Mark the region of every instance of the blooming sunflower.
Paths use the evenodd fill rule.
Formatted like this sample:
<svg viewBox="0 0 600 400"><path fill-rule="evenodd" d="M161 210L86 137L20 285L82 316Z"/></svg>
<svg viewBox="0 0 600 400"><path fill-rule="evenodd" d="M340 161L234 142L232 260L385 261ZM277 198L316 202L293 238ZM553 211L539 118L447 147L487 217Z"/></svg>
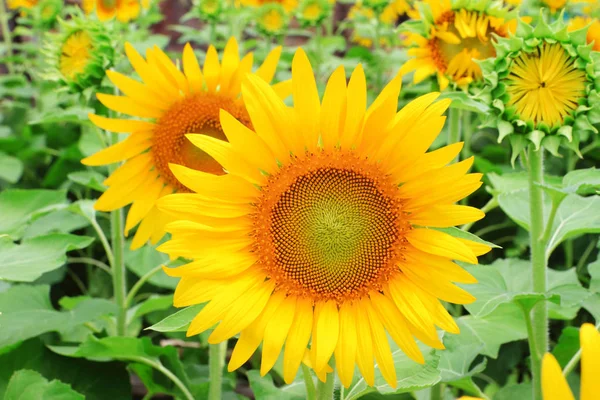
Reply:
<svg viewBox="0 0 600 400"><path fill-rule="evenodd" d="M264 35L270 37L275 37L284 34L289 22L289 18L283 6L276 3L262 5L256 9L255 18L257 29Z"/></svg>
<svg viewBox="0 0 600 400"><path fill-rule="evenodd" d="M270 4L280 4L285 10L288 13L296 9L298 5L298 0L241 0L241 5L249 7L259 7Z"/></svg>
<svg viewBox="0 0 600 400"><path fill-rule="evenodd" d="M490 104L493 112L488 114L487 125L499 128L499 142L509 135L514 152L519 153L530 140L537 148L542 145L556 156L561 143L578 152L579 135L581 131L598 132L592 124L600 122L600 97L594 87L598 69L598 53L592 51L592 45L586 43L587 30L583 29L568 33L562 20L549 25L541 17L535 28L520 20L517 35L507 39L500 38L496 46L497 58L486 60L481 63L486 82L483 98Z"/></svg>
<svg viewBox="0 0 600 400"><path fill-rule="evenodd" d="M430 0L422 2L419 9L426 10L418 21L410 21L404 25L407 35L408 55L413 57L402 66L402 73L414 72L414 82L418 83L431 76L436 74L441 90L444 90L450 83L463 87L473 82L482 80L482 73L477 61L495 56L494 35L505 37L516 27L516 11L498 8L497 5L485 0L469 0L465 1L453 0Z"/></svg>
<svg viewBox="0 0 600 400"><path fill-rule="evenodd" d="M326 18L331 14L332 7L329 0L303 0L298 7L297 17L302 26L320 26Z"/></svg>
<svg viewBox="0 0 600 400"><path fill-rule="evenodd" d="M140 13L140 0L82 0L82 8L86 14L90 14L95 10L99 20L102 21L110 20L116 16L117 20L121 22L127 22L138 17Z"/></svg>
<svg viewBox="0 0 600 400"><path fill-rule="evenodd" d="M43 50L48 67L43 75L45 79L62 82L66 86L70 87L74 91L80 91L92 86L99 84L105 75L105 70L111 66L114 60L114 48L108 32L102 24L73 15L71 19L67 21L58 18L59 32L47 34Z"/></svg>
<svg viewBox="0 0 600 400"><path fill-rule="evenodd" d="M241 333L228 366L231 371L243 365L262 342L261 374L267 374L283 350L284 380L291 383L310 343L310 365L318 374L323 371L334 354L340 381L346 386L350 385L356 364L369 385L374 384L374 359L389 385L396 386L396 375L387 334L415 361L424 362L413 336L436 348L443 348L434 325L458 334L458 327L438 300L469 304L475 298L451 282L473 283L474 278L450 260L477 263L477 256L490 251L488 246L455 237L437 229L480 219L484 215L479 209L453 204L481 186L481 174L467 174L473 158L448 166L461 149L461 143L425 153L444 125L449 100L435 101L440 93L425 94L397 112L401 75L391 81L367 110L366 78L360 65L354 70L347 86L344 68L340 67L330 76L321 101L312 69L304 50L298 49L292 61L293 107L287 107L264 81L249 75L241 90L253 126L251 130L227 111L221 111L221 124L229 142L201 135L187 135L190 141L221 163L228 174L217 176L178 165L171 165L172 173L193 192L163 197L157 205L177 220L167 226L173 237L158 248L171 256L192 259L191 263L174 269L164 268L167 274L180 278L173 301L177 307L208 302L191 323L187 335L196 335L218 324L207 341L217 343Z"/></svg>
<svg viewBox="0 0 600 400"><path fill-rule="evenodd" d="M569 22L568 28L570 32L578 30L583 29L589 26L587 33L587 43L593 43L593 51L600 51L600 22L598 19L594 18L579 16L577 16L570 19Z"/></svg>
<svg viewBox="0 0 600 400"><path fill-rule="evenodd" d="M127 216L125 229L127 233L140 222L131 248L140 248L148 239L155 243L164 235L164 226L168 219L156 209L155 204L160 197L175 192L188 192L187 187L179 183L168 167L169 163L176 163L198 171L215 174L223 174L222 166L205 152L195 147L184 135L189 132L198 132L211 137L225 139L219 119L219 110L224 109L245 125L252 125L240 97L241 80L252 70L253 54L249 53L240 60L237 41L231 37L225 48L221 63L214 45L209 47L202 71L190 45L185 46L182 59L183 72L157 47L147 51L145 60L129 43L125 45L126 53L133 67L144 82L139 82L114 71L107 71L108 77L126 96L98 94L98 100L111 110L145 119L113 119L91 114L90 120L99 127L114 132L131 132L130 137L81 161L87 165L103 165L128 160L104 181L109 187L95 204L96 210L111 211L133 203ZM276 48L267 57L262 65L256 72L257 76L267 82L272 80L282 48ZM278 84L275 89L285 93L285 84Z"/></svg>
<svg viewBox="0 0 600 400"><path fill-rule="evenodd" d="M591 324L587 323L582 325L580 330L581 356L581 381L580 396L581 400L590 400L597 399L600 392L600 382L598 378L600 375L600 334L596 328ZM546 353L543 359L542 368L542 391L544 400L574 400L574 397L555 357L551 353Z"/></svg>

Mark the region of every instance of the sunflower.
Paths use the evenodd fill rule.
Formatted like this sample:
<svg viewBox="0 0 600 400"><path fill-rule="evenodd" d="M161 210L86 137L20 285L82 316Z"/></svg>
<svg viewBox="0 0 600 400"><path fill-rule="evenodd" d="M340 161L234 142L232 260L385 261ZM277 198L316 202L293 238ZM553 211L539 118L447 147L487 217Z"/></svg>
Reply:
<svg viewBox="0 0 600 400"><path fill-rule="evenodd" d="M326 18L330 16L332 9L331 4L329 0L303 0L298 7L297 17L303 27L311 26L315 27L321 25Z"/></svg>
<svg viewBox="0 0 600 400"><path fill-rule="evenodd" d="M182 59L183 72L157 47L147 51L145 59L129 44L124 45L127 55L133 67L144 82L139 82L114 71L107 71L108 77L125 96L98 94L98 100L111 110L145 119L113 119L91 114L89 119L100 128L115 132L131 132L130 137L81 161L87 165L103 165L127 160L104 182L109 187L96 203L96 210L111 211L132 203L126 222L126 233L141 222L132 243L132 248L140 248L148 239L155 243L164 235L164 226L168 219L156 209L155 204L160 197L175 192L189 192L186 186L179 183L168 167L169 163L176 163L198 171L215 174L223 174L222 167L210 155L194 146L184 135L189 132L199 132L211 137L225 139L219 120L219 110L224 109L247 126L252 126L246 110L240 98L241 79L252 70L253 53L239 59L237 42L231 37L225 48L221 64L214 46L209 47L202 71L190 45L185 46ZM282 48L275 48L255 74L266 82L271 82ZM275 87L284 93L286 84L280 84Z"/></svg>
<svg viewBox="0 0 600 400"><path fill-rule="evenodd" d="M509 135L514 152L519 153L529 140L538 148L541 144L554 155L558 155L557 149L562 144L578 152L579 134L584 131L598 132L593 124L600 122L600 98L593 84L599 69L597 53L592 51L592 45L586 43L587 29L568 32L562 20L549 25L544 19L540 19L535 28L523 22L519 25L520 35L505 39L501 37L495 45L498 57L484 61L480 64L484 72L486 84L481 98L487 101L491 107L486 125L498 127L500 140Z"/></svg>
<svg viewBox="0 0 600 400"><path fill-rule="evenodd" d="M377 4L358 1L350 9L346 18L354 23L353 29L351 37L351 41L361 46L369 48L373 46L373 23L378 23L385 29L392 31L400 17L411 11L411 5L405 0L397 0L390 2L385 2L386 6L379 10L376 10ZM391 47L391 41L389 36L384 34L379 39L381 47L387 48Z"/></svg>
<svg viewBox="0 0 600 400"><path fill-rule="evenodd" d="M570 19L569 22L568 29L570 32L578 30L583 29L589 26L587 33L587 43L593 43L593 51L600 51L600 22L598 19L594 18L579 16L577 16Z"/></svg>
<svg viewBox="0 0 600 400"><path fill-rule="evenodd" d="M82 8L86 14L90 14L95 10L99 20L102 21L110 20L116 16L117 20L121 22L127 22L138 17L140 13L140 0L82 0Z"/></svg>
<svg viewBox="0 0 600 400"><path fill-rule="evenodd" d="M259 7L270 4L280 4L284 8L287 13L291 12L296 9L299 3L298 0L241 0L241 5L249 7Z"/></svg>
<svg viewBox="0 0 600 400"><path fill-rule="evenodd" d="M258 30L264 35L268 37L276 37L284 34L289 22L288 14L282 5L275 3L266 4L257 8L255 14L255 19Z"/></svg>
<svg viewBox="0 0 600 400"><path fill-rule="evenodd" d="M90 21L77 15L73 15L70 20L66 21L58 18L59 29L58 33L46 33L45 42L42 50L48 67L43 74L44 79L60 82L74 91L81 91L92 86L98 86L105 75L105 69L110 68L114 60L114 48L108 32L102 24L96 21Z"/></svg>
<svg viewBox="0 0 600 400"><path fill-rule="evenodd" d="M443 127L450 100L435 101L440 93L425 94L397 112L401 75L392 80L367 110L366 79L361 65L354 70L347 86L344 68L340 67L330 76L321 102L312 68L303 49L297 50L292 62L293 107L288 107L264 81L249 75L241 88L253 127L249 128L228 111L221 111L222 128L229 142L201 135L187 135L190 141L221 163L228 174L217 176L178 165L170 165L174 175L193 192L163 197L158 206L177 220L167 226L173 237L158 248L171 256L191 259L190 264L164 271L180 279L173 299L176 307L208 302L191 323L187 335L196 335L218 324L207 341L215 344L241 333L229 362L229 371L239 368L263 342L261 374L267 374L283 351L284 380L292 382L309 343L311 366L320 375L334 354L338 374L345 387L351 383L356 364L369 385L374 384L374 360L391 386L397 385L388 334L410 358L422 364L423 357L412 336L435 348L443 348L434 326L458 334L458 327L438 299L458 303L471 303L475 298L451 282L473 283L476 279L450 260L477 263L477 256L490 251L488 246L454 237L438 229L477 220L484 216L480 209L452 204L481 187L481 174L468 174L473 158L446 167L461 150L461 143L425 153Z"/></svg>
<svg viewBox="0 0 600 400"><path fill-rule="evenodd" d="M495 57L494 34L505 38L516 26L516 13L501 9L484 0L459 1L443 0L431 0L421 3L422 9L430 10L420 18L420 23L416 27L420 32L407 32L408 55L413 57L402 66L402 73L414 72L414 82L418 83L433 75L437 75L439 85L442 91L451 83L464 88L471 83L482 81L482 71L476 61ZM412 30L416 29L413 20Z"/></svg>
<svg viewBox="0 0 600 400"><path fill-rule="evenodd" d="M581 381L580 398L583 400L590 400L598 398L598 393L600 393L600 382L598 378L600 375L600 334L592 324L587 323L582 325L580 331L581 355ZM544 400L574 400L574 397L555 357L551 353L546 353L543 359L542 366L542 391Z"/></svg>

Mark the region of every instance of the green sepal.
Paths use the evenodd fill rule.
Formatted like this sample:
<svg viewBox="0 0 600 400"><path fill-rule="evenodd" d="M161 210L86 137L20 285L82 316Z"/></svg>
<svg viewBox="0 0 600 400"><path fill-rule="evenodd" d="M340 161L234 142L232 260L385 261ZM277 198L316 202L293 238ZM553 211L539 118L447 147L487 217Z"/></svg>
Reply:
<svg viewBox="0 0 600 400"><path fill-rule="evenodd" d="M501 143L505 137L514 133L514 126L509 122L503 120L499 120L497 123L497 128L499 132L498 141L498 143Z"/></svg>
<svg viewBox="0 0 600 400"><path fill-rule="evenodd" d="M558 151L559 148L561 144L561 139L559 136L555 135L548 135L550 136L545 136L542 141L542 147L546 149L553 155L556 157L562 157Z"/></svg>
<svg viewBox="0 0 600 400"><path fill-rule="evenodd" d="M515 162L519 155L527 146L527 141L523 135L510 135L509 138L511 146L512 151L511 158L511 164L514 169L515 166Z"/></svg>
<svg viewBox="0 0 600 400"><path fill-rule="evenodd" d="M539 130L534 130L527 134L526 136L529 141L534 144L535 151L539 150L542 141L546 134L543 131Z"/></svg>

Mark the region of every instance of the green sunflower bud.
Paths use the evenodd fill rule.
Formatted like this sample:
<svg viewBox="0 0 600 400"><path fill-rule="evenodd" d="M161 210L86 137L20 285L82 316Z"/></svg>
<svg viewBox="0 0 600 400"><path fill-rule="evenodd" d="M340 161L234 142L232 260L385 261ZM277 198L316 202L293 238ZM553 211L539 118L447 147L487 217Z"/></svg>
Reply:
<svg viewBox="0 0 600 400"><path fill-rule="evenodd" d="M43 51L46 56L48 69L44 75L46 79L58 81L74 91L81 91L89 87L100 84L105 75L105 71L113 64L115 53L109 34L101 23L86 19L76 15L70 21L58 20L60 27L59 32L54 34L49 33Z"/></svg>
<svg viewBox="0 0 600 400"><path fill-rule="evenodd" d="M224 0L200 0L197 2L196 9L200 18L205 21L217 21L222 12L224 8Z"/></svg>
<svg viewBox="0 0 600 400"><path fill-rule="evenodd" d="M514 157L531 142L537 148L544 147L554 155L558 155L558 148L563 145L579 154L579 142L584 135L598 132L594 125L600 122L600 96L596 88L600 87L600 53L592 50L592 45L586 42L588 27L570 32L561 18L549 25L541 14L536 27L520 21L515 36L499 39L495 45L497 57L481 62L485 84L481 98L489 104L492 111L488 116L487 126L497 127L499 134L498 142L509 136L513 149Z"/></svg>
<svg viewBox="0 0 600 400"><path fill-rule="evenodd" d="M371 9L377 14L381 14L386 7L390 4L390 0L364 0L363 3L364 7Z"/></svg>
<svg viewBox="0 0 600 400"><path fill-rule="evenodd" d="M299 5L297 17L303 27L313 26L311 27L320 26L327 17L330 16L332 8L331 3L327 0L305 0Z"/></svg>
<svg viewBox="0 0 600 400"><path fill-rule="evenodd" d="M287 15L283 6L277 3L268 3L256 9L256 20L257 28L264 36L273 37L283 35L289 23L289 18Z"/></svg>

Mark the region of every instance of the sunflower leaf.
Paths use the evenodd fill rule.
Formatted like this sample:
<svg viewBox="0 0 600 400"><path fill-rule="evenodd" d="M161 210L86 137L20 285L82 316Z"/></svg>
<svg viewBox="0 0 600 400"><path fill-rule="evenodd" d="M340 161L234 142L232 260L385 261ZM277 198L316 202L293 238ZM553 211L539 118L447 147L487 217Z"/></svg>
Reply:
<svg viewBox="0 0 600 400"><path fill-rule="evenodd" d="M185 332L196 315L201 311L205 304L200 304L185 308L167 317L161 321L145 329L161 332L179 332L177 331Z"/></svg>
<svg viewBox="0 0 600 400"><path fill-rule="evenodd" d="M86 398L83 395L73 390L68 384L55 380L49 381L37 372L30 370L21 370L14 373L8 383L7 389L4 398L6 400L35 400L39 399L52 400L82 400Z"/></svg>

